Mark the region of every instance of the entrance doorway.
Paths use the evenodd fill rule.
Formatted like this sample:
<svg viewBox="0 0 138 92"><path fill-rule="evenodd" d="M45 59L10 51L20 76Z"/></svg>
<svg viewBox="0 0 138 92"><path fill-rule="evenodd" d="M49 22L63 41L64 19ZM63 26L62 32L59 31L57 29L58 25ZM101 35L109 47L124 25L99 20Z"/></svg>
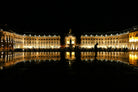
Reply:
<svg viewBox="0 0 138 92"><path fill-rule="evenodd" d="M68 47L75 48L76 44L76 37L71 34L71 28L69 32L69 33L65 38L65 47Z"/></svg>

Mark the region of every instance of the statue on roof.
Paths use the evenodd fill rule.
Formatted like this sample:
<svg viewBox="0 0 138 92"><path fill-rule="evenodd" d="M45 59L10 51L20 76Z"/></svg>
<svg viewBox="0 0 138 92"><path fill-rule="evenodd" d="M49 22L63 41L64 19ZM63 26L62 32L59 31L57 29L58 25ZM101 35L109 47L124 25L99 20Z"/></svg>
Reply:
<svg viewBox="0 0 138 92"><path fill-rule="evenodd" d="M69 29L69 34L73 33L72 32L72 29Z"/></svg>

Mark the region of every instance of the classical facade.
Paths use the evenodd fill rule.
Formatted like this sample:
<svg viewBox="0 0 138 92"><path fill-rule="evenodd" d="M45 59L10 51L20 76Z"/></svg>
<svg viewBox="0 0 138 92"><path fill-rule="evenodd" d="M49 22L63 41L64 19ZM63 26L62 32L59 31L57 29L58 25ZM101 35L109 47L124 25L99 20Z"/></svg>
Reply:
<svg viewBox="0 0 138 92"><path fill-rule="evenodd" d="M45 35L42 36L38 35L40 36L33 35L35 36L27 35L21 35L11 32L9 32L1 30L0 33L0 51L5 51L17 49L56 49L60 48L60 36L52 35L54 36L49 35L47 36Z"/></svg>
<svg viewBox="0 0 138 92"><path fill-rule="evenodd" d="M98 48L132 48L128 45L130 44L129 41L129 32L126 33L113 35L112 34L110 35L103 35L105 36L101 35L100 36L94 35L96 36L90 35L82 35L81 38L81 48L94 48L95 44L98 44Z"/></svg>
<svg viewBox="0 0 138 92"><path fill-rule="evenodd" d="M138 31L133 31L135 32L126 32L126 33L111 35L113 34L109 35L99 35L101 36L94 35L96 36L90 35L82 35L81 38L81 48L94 48L95 44L98 44L98 47L101 48L118 48L116 49L122 48L120 49L124 48L128 48L130 50L138 50Z"/></svg>
<svg viewBox="0 0 138 92"><path fill-rule="evenodd" d="M105 48L105 49L109 48L120 49L127 48L129 50L138 50L138 33L137 28L134 28L132 31L132 29L127 32L126 32L119 34L118 33L114 34L96 35L81 35L80 40L81 40L80 43L78 43L76 42L76 38L75 36L71 34L71 30L70 28L69 33L66 37L65 35L65 43L64 47L68 48L69 47L76 48L74 47L79 46L81 48L89 49L94 48L97 43L98 48ZM0 51L5 51L17 49L59 49L61 46L61 41L60 36L53 35L51 36L52 35L45 36L47 35L40 36L39 34L38 36L34 35L32 37L31 33L30 35L23 35L17 34L13 32L9 32L1 30L0 31Z"/></svg>
<svg viewBox="0 0 138 92"><path fill-rule="evenodd" d="M65 38L65 47L69 47L72 46L70 47L75 48L76 44L76 37L71 34L71 30L72 31L70 28L69 33Z"/></svg>

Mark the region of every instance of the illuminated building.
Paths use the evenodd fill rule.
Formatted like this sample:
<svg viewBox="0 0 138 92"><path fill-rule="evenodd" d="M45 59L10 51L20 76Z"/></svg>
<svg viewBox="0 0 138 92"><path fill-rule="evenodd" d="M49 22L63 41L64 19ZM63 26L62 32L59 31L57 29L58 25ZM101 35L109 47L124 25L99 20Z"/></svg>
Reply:
<svg viewBox="0 0 138 92"><path fill-rule="evenodd" d="M138 50L138 31L129 31L131 32L126 32L121 34L117 34L119 33L112 35L114 34L108 35L99 35L101 36L97 35L82 35L81 38L81 42L80 47L83 48L94 48L95 44L98 43L98 48L103 48L108 49L106 48L120 49L127 48L129 50Z"/></svg>
<svg viewBox="0 0 138 92"><path fill-rule="evenodd" d="M111 35L113 34L109 35L106 35L102 36L104 35L99 36L95 35L97 36L89 35L90 36L87 35L81 36L81 48L94 48L94 46L97 42L98 44L98 48L125 48L129 47L129 33L123 33L125 34L121 34Z"/></svg>
<svg viewBox="0 0 138 92"><path fill-rule="evenodd" d="M69 33L65 38L65 47L70 47L71 44L73 48L76 46L76 37L71 34L71 30L72 31L70 28Z"/></svg>
<svg viewBox="0 0 138 92"><path fill-rule="evenodd" d="M81 39L80 43L77 43L76 41L76 37L73 35L71 33L72 30L70 28L69 33L66 37L65 35L65 43L64 47L69 47L76 48L74 47L79 46L81 48L89 49L94 48L96 44L98 44L98 48L109 49L107 48L116 49L125 49L127 48L129 50L138 50L138 33L137 28L135 28L133 29L128 31L120 34L119 33L107 35L108 34L100 35L81 35L80 39ZM33 35L33 37L30 33L30 35L20 35L13 32L10 32L4 31L0 29L0 51L5 51L17 49L52 49L59 49L61 46L61 41L60 36L52 35L47 35L49 36L43 35L44 36L37 35Z"/></svg>
<svg viewBox="0 0 138 92"><path fill-rule="evenodd" d="M5 51L17 49L56 49L60 48L60 36L52 35L54 36L49 35L47 36L43 35L45 36L39 36L41 35L37 36L36 35L32 36L31 34L29 35L21 35L11 32L9 32L1 30L0 33L0 51Z"/></svg>

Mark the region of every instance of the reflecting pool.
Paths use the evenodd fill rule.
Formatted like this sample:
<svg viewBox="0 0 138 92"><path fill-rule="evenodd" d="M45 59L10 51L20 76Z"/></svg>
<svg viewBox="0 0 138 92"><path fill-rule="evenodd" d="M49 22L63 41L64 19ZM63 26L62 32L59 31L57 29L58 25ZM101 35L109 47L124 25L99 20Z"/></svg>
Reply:
<svg viewBox="0 0 138 92"><path fill-rule="evenodd" d="M124 81L122 83L124 84L136 81L138 82L138 67L137 69L138 63L138 52L84 52L66 51L58 52L54 51L52 52L0 52L0 76L0 80L51 80L83 80L104 81L112 82L118 85L121 85L120 81Z"/></svg>
<svg viewBox="0 0 138 92"><path fill-rule="evenodd" d="M46 61L53 61L58 62L62 60L66 61L66 62L70 61L70 63L79 60L83 62L91 62L96 60L101 61L103 61L118 62L122 63L135 66L138 66L138 52L96 52L98 53L92 52L76 52L78 53L74 52L0 52L0 69L3 69L3 67L6 67L14 65L21 62L28 62L26 61L32 62L36 62L38 63L42 61L48 62ZM61 55L62 54L64 55Z"/></svg>

